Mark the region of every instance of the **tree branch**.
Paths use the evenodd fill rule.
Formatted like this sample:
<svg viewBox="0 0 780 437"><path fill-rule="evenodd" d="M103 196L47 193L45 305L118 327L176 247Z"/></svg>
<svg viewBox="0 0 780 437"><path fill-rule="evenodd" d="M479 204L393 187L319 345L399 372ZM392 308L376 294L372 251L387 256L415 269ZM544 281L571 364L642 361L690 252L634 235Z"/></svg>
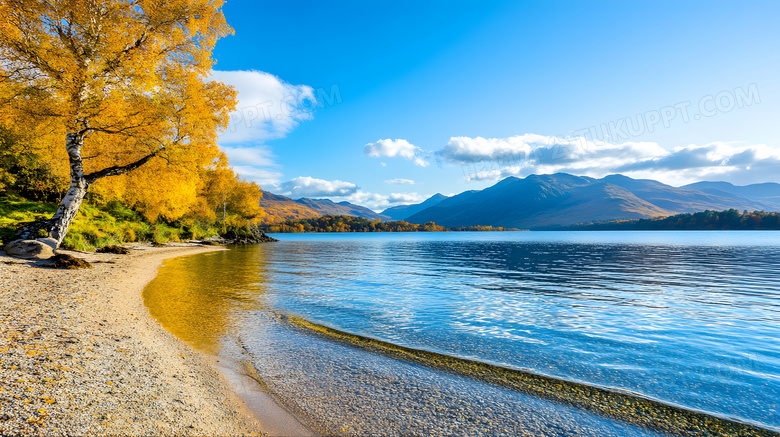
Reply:
<svg viewBox="0 0 780 437"><path fill-rule="evenodd" d="M99 179L110 176L114 176L123 174L136 169L140 167L153 158L157 156L162 149L158 149L158 150L132 163L121 166L113 166L90 174L85 176L86 181L90 185Z"/></svg>

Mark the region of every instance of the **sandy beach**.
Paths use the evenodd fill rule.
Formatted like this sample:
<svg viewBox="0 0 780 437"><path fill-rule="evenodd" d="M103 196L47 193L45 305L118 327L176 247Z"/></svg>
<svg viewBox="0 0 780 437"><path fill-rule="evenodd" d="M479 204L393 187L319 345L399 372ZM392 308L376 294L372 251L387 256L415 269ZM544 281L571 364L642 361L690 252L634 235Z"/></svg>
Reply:
<svg viewBox="0 0 780 437"><path fill-rule="evenodd" d="M134 246L130 255L69 253L93 263L94 268L85 270L59 270L43 267L46 262L15 259L0 251L0 434L57 435L263 435L262 430L242 400L235 395L227 378L215 368L212 359L192 349L161 327L149 314L142 300L142 288L155 276L158 266L166 259L221 248L183 245L171 247Z"/></svg>

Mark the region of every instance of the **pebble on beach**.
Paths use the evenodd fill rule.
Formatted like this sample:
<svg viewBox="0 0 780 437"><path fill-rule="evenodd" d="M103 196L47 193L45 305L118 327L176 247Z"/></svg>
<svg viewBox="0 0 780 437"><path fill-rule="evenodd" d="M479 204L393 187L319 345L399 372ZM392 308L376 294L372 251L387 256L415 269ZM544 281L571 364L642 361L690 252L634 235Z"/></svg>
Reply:
<svg viewBox="0 0 780 437"><path fill-rule="evenodd" d="M141 291L163 259L209 249L194 246L158 249L137 247L129 255L97 254L79 254L95 267L87 270L56 270L44 267L42 261L13 259L0 252L0 434L53 435L258 435L259 429L230 389L230 383L208 363L208 358L188 347L158 325L143 305Z"/></svg>

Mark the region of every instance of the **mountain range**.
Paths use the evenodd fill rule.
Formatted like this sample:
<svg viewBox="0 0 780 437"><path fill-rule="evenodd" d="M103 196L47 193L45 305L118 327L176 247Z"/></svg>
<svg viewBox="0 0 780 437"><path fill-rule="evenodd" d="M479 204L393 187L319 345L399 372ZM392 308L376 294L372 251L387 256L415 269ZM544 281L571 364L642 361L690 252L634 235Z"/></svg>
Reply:
<svg viewBox="0 0 780 437"><path fill-rule="evenodd" d="M770 183L738 186L725 182L700 182L680 187L674 187L654 180L634 179L618 174L599 179L561 173L550 175L532 175L525 178L509 177L486 189L468 191L449 197L438 193L420 204L389 208L381 213L394 219L422 224L431 221L446 227L486 225L528 229L553 229L557 227L608 220L646 218L709 210L739 209L744 210L780 211L780 184Z"/></svg>
<svg viewBox="0 0 780 437"><path fill-rule="evenodd" d="M767 183L739 186L726 182L698 182L680 187L674 187L654 180L636 179L617 174L599 179L560 173L549 175L531 175L525 178L509 177L484 190L470 190L451 196L436 194L418 204L396 206L377 213L365 207L345 202L336 202L326 199L294 199L264 191L260 205L267 214L260 222L267 224L279 223L288 219L315 218L325 215L345 215L385 221L402 220L418 224L432 222L447 227L487 225L527 229L554 229L558 227L612 220L648 218L709 210L723 211L727 209L773 211L780 211L780 183Z"/></svg>
<svg viewBox="0 0 780 437"><path fill-rule="evenodd" d="M306 198L294 199L264 191L260 204L266 215L261 219L261 224L275 224L290 219L315 218L325 215L342 215L362 217L374 220L390 220L389 216L379 214L363 206L355 205L345 201L336 203L328 199L312 199Z"/></svg>
<svg viewBox="0 0 780 437"><path fill-rule="evenodd" d="M447 196L437 193L421 203L417 204L405 205L392 207L385 210L380 214L390 217L391 220L403 220L415 214L435 205L448 198Z"/></svg>

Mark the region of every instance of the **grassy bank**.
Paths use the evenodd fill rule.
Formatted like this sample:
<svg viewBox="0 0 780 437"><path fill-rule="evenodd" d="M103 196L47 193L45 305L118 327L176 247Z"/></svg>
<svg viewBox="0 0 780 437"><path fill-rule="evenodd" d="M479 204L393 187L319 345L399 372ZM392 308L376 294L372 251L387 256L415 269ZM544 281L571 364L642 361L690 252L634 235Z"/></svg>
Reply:
<svg viewBox="0 0 780 437"><path fill-rule="evenodd" d="M62 244L62 248L84 251L91 251L103 246L135 242L153 242L161 244L168 242L175 242L192 239L203 239L223 233L221 227L191 219L185 219L171 223L150 223L137 212L117 201L111 201L101 205L83 203ZM17 227L23 223L48 219L53 215L57 208L58 204L30 200L14 194L5 194L0 197L0 244L4 244L13 239Z"/></svg>

